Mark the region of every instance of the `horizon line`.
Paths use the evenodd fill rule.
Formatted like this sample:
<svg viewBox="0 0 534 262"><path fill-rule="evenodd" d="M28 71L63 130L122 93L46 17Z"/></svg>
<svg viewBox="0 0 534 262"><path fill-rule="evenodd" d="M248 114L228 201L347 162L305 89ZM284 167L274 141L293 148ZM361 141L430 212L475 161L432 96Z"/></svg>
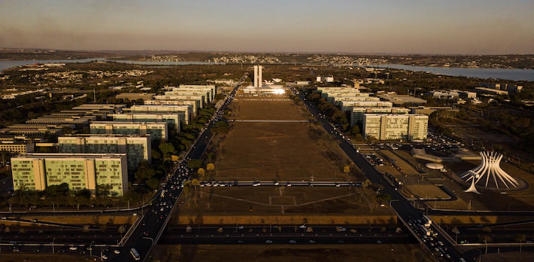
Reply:
<svg viewBox="0 0 534 262"><path fill-rule="evenodd" d="M407 53L399 52L364 52L366 51L359 52L337 51L259 51L217 50L184 50L162 49L65 49L47 48L25 47L0 47L0 50L20 49L37 50L46 50L80 52L148 52L165 52L188 53L224 53L247 54L311 54L334 55L365 55L378 56L382 55L393 56L527 56L534 55L534 53L498 53L492 54L470 53L417 53L405 52Z"/></svg>

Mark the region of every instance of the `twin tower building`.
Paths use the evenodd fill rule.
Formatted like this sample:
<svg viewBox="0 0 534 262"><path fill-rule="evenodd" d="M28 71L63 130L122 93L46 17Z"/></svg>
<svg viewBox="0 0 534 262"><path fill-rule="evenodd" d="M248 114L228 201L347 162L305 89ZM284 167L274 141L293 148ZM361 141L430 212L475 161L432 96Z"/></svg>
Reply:
<svg viewBox="0 0 534 262"><path fill-rule="evenodd" d="M253 86L257 88L262 87L262 74L263 66L259 65L255 65L254 68L254 82Z"/></svg>

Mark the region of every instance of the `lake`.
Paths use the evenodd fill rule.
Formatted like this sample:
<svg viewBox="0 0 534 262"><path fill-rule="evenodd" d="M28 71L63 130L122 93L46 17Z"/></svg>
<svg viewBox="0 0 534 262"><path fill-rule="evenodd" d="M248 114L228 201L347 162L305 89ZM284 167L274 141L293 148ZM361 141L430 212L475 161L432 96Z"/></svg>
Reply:
<svg viewBox="0 0 534 262"><path fill-rule="evenodd" d="M380 65L375 65L378 67L400 69L411 71L419 71L426 72L439 75L456 76L489 79L489 78L509 80L520 81L534 81L534 69L502 69L480 68L465 68L443 67L434 67L416 66L397 64L384 64Z"/></svg>
<svg viewBox="0 0 534 262"><path fill-rule="evenodd" d="M427 72L439 75L470 77L486 79L492 78L497 79L520 81L534 81L534 69L500 69L478 68L464 68L442 67L432 67L416 66L397 64L383 64L375 66L378 67L400 69L412 71L420 71ZM136 61L128 60L109 60L102 58L90 58L86 59L60 60L0 60L0 71L9 68L24 65L39 63L83 63L93 61L102 61L102 60L121 63L148 65L215 65L216 63L203 62L197 61L169 62Z"/></svg>
<svg viewBox="0 0 534 262"><path fill-rule="evenodd" d="M0 71L2 71L9 68L26 65L40 63L38 64L53 63L84 63L94 61L108 61L113 62L130 64L151 65L211 65L216 63L214 63L195 61L167 62L143 61L121 60L110 60L102 58L90 58L86 59L82 59L62 60L0 60Z"/></svg>
<svg viewBox="0 0 534 262"><path fill-rule="evenodd" d="M2 71L9 68L26 65L40 63L38 64L53 63L84 63L93 61L104 60L101 58L89 58L87 59L82 59L60 60L0 60L0 71Z"/></svg>

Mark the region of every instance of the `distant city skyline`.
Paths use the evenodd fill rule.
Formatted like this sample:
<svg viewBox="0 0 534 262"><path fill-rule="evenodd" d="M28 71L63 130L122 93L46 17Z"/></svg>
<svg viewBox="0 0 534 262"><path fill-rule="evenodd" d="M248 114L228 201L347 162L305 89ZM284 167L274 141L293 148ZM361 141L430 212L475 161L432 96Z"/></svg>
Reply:
<svg viewBox="0 0 534 262"><path fill-rule="evenodd" d="M346 0L295 0L291 1L273 0L268 1L246 0L213 1L201 0L173 1L169 0L149 1L134 0L90 1L46 0L39 1L19 0L2 0L0 4L0 47L11 48L36 48L82 50L153 50L198 51L335 53L390 54L534 54L534 20L532 16L534 0L472 0L468 1L404 0L352 1Z"/></svg>

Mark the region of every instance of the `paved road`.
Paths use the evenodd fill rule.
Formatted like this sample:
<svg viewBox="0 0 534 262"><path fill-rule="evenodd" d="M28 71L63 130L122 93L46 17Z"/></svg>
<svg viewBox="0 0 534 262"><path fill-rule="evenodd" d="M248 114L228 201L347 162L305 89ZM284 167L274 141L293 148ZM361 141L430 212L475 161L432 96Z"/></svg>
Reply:
<svg viewBox="0 0 534 262"><path fill-rule="evenodd" d="M254 186L252 187L261 186L277 186L290 187L294 186L319 187L359 187L363 184L361 182L351 181L202 181L199 186L212 187L221 187L244 186Z"/></svg>
<svg viewBox="0 0 534 262"><path fill-rule="evenodd" d="M372 244L378 240L385 242L403 240L414 242L416 241L409 233L399 230L394 227L379 227L342 224L344 225L222 225L168 226L160 239L166 243L178 244L195 242L216 244L223 240L224 242L240 240L244 243L257 243L272 238L287 240L302 237L312 239L316 237L324 240L336 242L336 237L340 236L346 239L351 237L358 238L358 242L366 241ZM50 243L73 245L88 244L92 241L102 245L107 245L111 248L117 247L117 240L121 236L116 227L109 227L105 231L97 230L83 232L72 230L66 230L54 231L51 227L41 231L35 230L21 232L17 231L5 232L1 235L2 242L11 242L18 246ZM254 237L259 239L251 242L247 241Z"/></svg>
<svg viewBox="0 0 534 262"><path fill-rule="evenodd" d="M230 120L230 121L235 122L241 122L258 123L308 123L311 121L307 120L250 120L238 119Z"/></svg>
<svg viewBox="0 0 534 262"><path fill-rule="evenodd" d="M409 201L405 198L384 178L383 174L379 173L365 158L363 155L357 152L349 138L345 137L343 133L336 128L325 119L310 101L308 101L303 94L292 88L291 91L296 94L303 100L308 109L325 129L329 133L335 137L339 141L339 145L348 156L364 173L370 181L383 187L385 193L391 196L391 205L398 215L400 219L424 247L438 259L448 261L460 261L464 259L452 243L441 234L434 223L427 229L432 231L433 237L425 237L426 234L421 227L425 222L425 217L421 211L413 207ZM438 242L444 243L440 246Z"/></svg>
<svg viewBox="0 0 534 262"><path fill-rule="evenodd" d="M184 181L188 179L193 170L190 170L187 166L189 160L194 159L199 159L204 152L212 136L210 129L217 121L221 121L225 110L234 97L239 87L246 76L246 74L227 97L225 101L206 125L187 153L184 156L184 160L180 162L170 176L165 185L158 193L158 195L154 200L138 224L129 231L123 246L119 249L120 253L116 254L114 250L105 251L101 257L103 260L118 261L134 261L145 260L153 247L158 241L166 227L176 204L178 198L182 191ZM138 253L138 256L132 255L132 253Z"/></svg>

